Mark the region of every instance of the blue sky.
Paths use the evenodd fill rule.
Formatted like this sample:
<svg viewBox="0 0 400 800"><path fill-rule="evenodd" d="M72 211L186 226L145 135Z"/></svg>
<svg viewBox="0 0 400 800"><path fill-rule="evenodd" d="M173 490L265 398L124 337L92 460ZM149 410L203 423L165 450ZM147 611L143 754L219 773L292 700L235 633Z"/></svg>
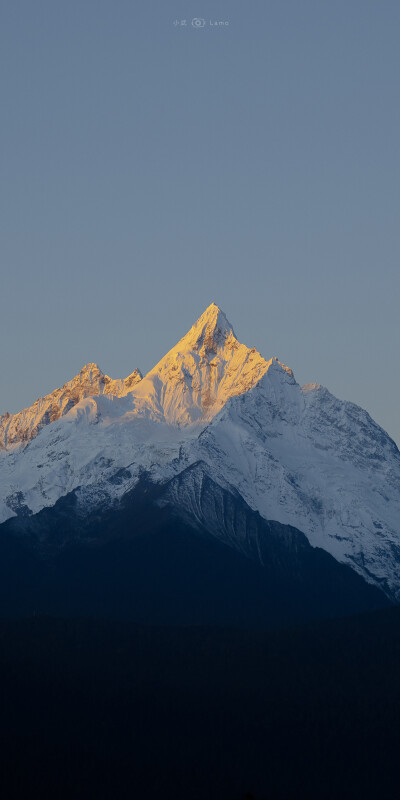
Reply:
<svg viewBox="0 0 400 800"><path fill-rule="evenodd" d="M224 2L127 0L2 1L0 33L1 119L0 223L2 280L0 374L0 413L18 410L72 377L87 361L96 361L112 378L128 375L137 365L145 372L181 337L212 300L223 308L241 341L290 365L299 383L322 382L336 395L362 405L399 442L399 278L400 3L383 0L249 0ZM206 20L202 29L191 26L194 17ZM209 25L221 19L229 25Z"/></svg>

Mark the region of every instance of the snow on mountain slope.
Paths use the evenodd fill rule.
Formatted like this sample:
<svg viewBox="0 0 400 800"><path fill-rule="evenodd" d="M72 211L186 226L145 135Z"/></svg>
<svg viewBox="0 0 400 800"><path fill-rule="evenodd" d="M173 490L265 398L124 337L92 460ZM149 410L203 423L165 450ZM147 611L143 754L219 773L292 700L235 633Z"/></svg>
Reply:
<svg viewBox="0 0 400 800"><path fill-rule="evenodd" d="M319 385L298 386L291 371L276 359L266 361L256 351L239 343L225 315L213 303L186 335L143 379L129 387L125 382L111 382L90 364L88 382L77 381L84 396L67 411L68 398L58 396L58 419L47 418L35 438L15 444L0 454L0 522L16 514L35 513L73 490L77 490L82 510L115 502L136 483L143 469L153 481L166 482L194 463L205 463L208 475L219 485L236 489L252 509L257 510L266 519L291 525L305 533L311 544L324 549L400 600L400 454L395 444L365 411L350 403L340 401ZM179 500L190 514L196 497L186 501L187 493Z"/></svg>
<svg viewBox="0 0 400 800"><path fill-rule="evenodd" d="M126 395L142 379L141 372L137 369L124 380L114 380L103 374L96 363L88 363L82 369L78 375L48 395L39 399L31 406L16 414L6 413L0 417L0 449L23 442L27 442L36 436L42 427L59 419L84 398L104 394L108 394L120 397Z"/></svg>
<svg viewBox="0 0 400 800"><path fill-rule="evenodd" d="M169 462L178 456L180 444L174 427L161 424L135 413L130 395L120 398L101 395L82 400L63 417L42 429L39 434L24 447L0 454L0 483L2 490L0 505L0 521L29 509L34 514L45 506L51 506L62 496L79 487L89 488L85 501L87 507L106 498L109 502L134 485L141 469L153 469L156 475L165 468L167 475ZM115 474L123 469L126 480L115 479Z"/></svg>
<svg viewBox="0 0 400 800"><path fill-rule="evenodd" d="M0 521L28 506L34 513L44 506L52 504L62 495L81 485L92 486L108 479L112 472L133 463L159 474L160 465L169 460L163 456L165 439L171 449L170 458L174 459L182 441L194 437L220 409L228 398L248 391L268 369L271 363L265 361L257 351L239 343L224 313L213 302L191 329L165 357L141 380L138 371L124 381L113 381L102 374L96 365L90 364L71 382L13 418L12 437L10 442L10 423L6 429L5 443L12 452L0 454L0 479L3 491L0 509ZM30 441L41 431L37 441Z"/></svg>
<svg viewBox="0 0 400 800"><path fill-rule="evenodd" d="M248 391L268 369L268 363L254 348L250 349L237 341L232 327L221 310L213 302L190 330L143 379L138 369L124 380L114 380L103 374L96 364L87 364L76 377L45 397L39 399L30 407L14 415L6 414L0 417L0 448L8 448L12 445L29 442L46 425L55 421L66 414L83 399L106 394L121 398L132 392L132 411L140 415L149 416L157 421L175 425L185 425L201 420L211 419L220 409L229 397Z"/></svg>
<svg viewBox="0 0 400 800"><path fill-rule="evenodd" d="M221 310L213 302L190 330L143 379L134 389L133 394L137 410L144 408L150 411L155 419L175 425L186 425L203 420L210 420L221 408L230 397L242 394L251 389L266 372L269 365L255 348L251 349L238 342L231 325Z"/></svg>
<svg viewBox="0 0 400 800"><path fill-rule="evenodd" d="M27 442L21 441L0 455L0 484L3 489L0 502L0 522L15 514L39 511L43 506L54 504L60 496L80 487L86 505L121 496L137 479L140 469L148 470L156 481L166 479L182 467L178 457L184 444L196 439L199 433L229 398L250 390L276 361L266 362L254 348L250 349L238 342L226 317L215 304L211 304L185 337L139 382L126 394L122 383L107 381L95 365L89 365L87 380L77 375L78 390L84 393L92 391L93 396L85 397L53 421L46 419L40 430L40 435ZM65 409L75 385L56 392L59 402L58 409ZM116 471L129 467L133 477L109 483ZM115 386L115 395L101 391ZM35 419L34 408L27 417L31 421ZM282 370L290 376L292 371L281 365Z"/></svg>
<svg viewBox="0 0 400 800"><path fill-rule="evenodd" d="M351 403L340 401L319 385L309 385L302 388L276 361L255 388L242 397L233 398L202 433L195 445L196 458L204 460L213 470L214 480L229 479L250 506L265 518L294 526L304 532L312 545L322 547L339 560L348 563L368 580L372 580L400 598L400 454L394 442L363 410Z"/></svg>

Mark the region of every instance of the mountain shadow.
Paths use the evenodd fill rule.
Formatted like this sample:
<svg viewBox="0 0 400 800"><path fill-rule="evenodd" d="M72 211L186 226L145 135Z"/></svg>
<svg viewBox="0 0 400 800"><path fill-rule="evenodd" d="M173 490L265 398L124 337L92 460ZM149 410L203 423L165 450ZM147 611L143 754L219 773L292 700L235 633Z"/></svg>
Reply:
<svg viewBox="0 0 400 800"><path fill-rule="evenodd" d="M117 506L84 513L74 492L35 515L10 519L0 526L0 615L6 617L35 614L106 617L129 619L139 624L166 625L219 625L261 629L306 620L350 614L389 606L390 602L380 589L368 584L350 568L340 564L323 550L311 547L303 533L292 527L266 521L250 508L238 493L224 489L209 478L198 463L165 486L155 486L144 475L136 488L124 496ZM183 505L196 479L196 514Z"/></svg>

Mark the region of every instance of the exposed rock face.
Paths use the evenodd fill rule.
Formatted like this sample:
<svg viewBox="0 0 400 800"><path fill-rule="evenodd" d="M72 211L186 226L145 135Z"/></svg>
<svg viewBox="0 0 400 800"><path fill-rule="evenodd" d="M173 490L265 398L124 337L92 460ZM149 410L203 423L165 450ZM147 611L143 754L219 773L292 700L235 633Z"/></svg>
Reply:
<svg viewBox="0 0 400 800"><path fill-rule="evenodd" d="M291 370L274 358L267 361L254 349L240 343L224 313L213 303L187 333L143 379L137 371L123 381L112 381L94 364L87 365L75 379L19 414L0 418L4 449L0 454L0 522L14 516L28 516L53 505L68 493L77 491L82 514L112 506L136 486L143 471L155 485L164 485L195 464L202 464L212 483L236 493L264 519L300 529L313 547L320 547L384 590L388 596L400 601L400 453L391 438L360 407L337 399L316 383L300 388ZM186 472L173 502L193 519L199 512L209 525L213 493L200 490L203 485L201 469ZM224 529L224 540L241 536L239 523L227 526L217 514L218 530Z"/></svg>
<svg viewBox="0 0 400 800"><path fill-rule="evenodd" d="M253 348L248 348L237 340L231 325L222 311L213 302L189 331L144 378L134 391L138 408L150 409L154 417L169 424L184 426L195 422L212 419L230 398L248 392L267 371L273 360L267 361ZM283 369L292 374L290 369L281 364Z"/></svg>
<svg viewBox="0 0 400 800"><path fill-rule="evenodd" d="M78 403L85 398L102 394L107 394L119 397L126 395L142 378L138 368L124 380L114 380L103 374L96 363L88 363L83 367L78 375L45 397L40 398L31 406L14 415L7 413L0 417L0 448L6 448L17 443L25 443L34 438L43 426L52 423L69 412Z"/></svg>

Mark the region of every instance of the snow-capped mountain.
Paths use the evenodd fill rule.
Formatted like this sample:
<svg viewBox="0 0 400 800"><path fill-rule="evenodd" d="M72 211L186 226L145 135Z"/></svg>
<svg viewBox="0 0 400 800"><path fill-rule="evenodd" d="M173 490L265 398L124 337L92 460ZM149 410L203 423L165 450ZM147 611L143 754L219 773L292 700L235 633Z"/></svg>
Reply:
<svg viewBox="0 0 400 800"><path fill-rule="evenodd" d="M299 387L290 369L275 358L266 361L256 350L239 343L226 316L212 303L187 334L143 379L137 369L126 381L113 381L89 364L74 380L19 414L1 420L4 450L0 453L0 520L36 513L74 491L82 517L95 509L116 508L123 497L134 490L144 473L152 484L165 487L160 502L227 541L216 504L214 526L212 502L207 510L201 497L202 475L226 492L240 496L261 518L301 530L312 546L322 548L340 562L350 565L369 583L375 583L392 598L400 598L400 454L394 442L361 408L333 397L325 388L315 384ZM229 545L245 551L245 547L230 524ZM254 558L257 549L252 542L248 555ZM174 480L184 474L185 480Z"/></svg>
<svg viewBox="0 0 400 800"><path fill-rule="evenodd" d="M213 418L230 398L248 392L268 370L269 364L256 350L239 343L229 322L221 310L213 302L190 330L144 378L136 387L133 393L136 413L143 411L158 421L177 426L187 426L193 423L207 421Z"/></svg>
<svg viewBox="0 0 400 800"><path fill-rule="evenodd" d="M27 442L36 436L42 427L55 421L66 414L84 398L95 395L106 394L120 397L126 395L143 377L137 368L133 373L123 380L114 380L102 373L97 364L89 363L83 367L78 375L48 395L39 399L31 406L16 414L6 413L0 417L0 449L6 448L13 444Z"/></svg>

